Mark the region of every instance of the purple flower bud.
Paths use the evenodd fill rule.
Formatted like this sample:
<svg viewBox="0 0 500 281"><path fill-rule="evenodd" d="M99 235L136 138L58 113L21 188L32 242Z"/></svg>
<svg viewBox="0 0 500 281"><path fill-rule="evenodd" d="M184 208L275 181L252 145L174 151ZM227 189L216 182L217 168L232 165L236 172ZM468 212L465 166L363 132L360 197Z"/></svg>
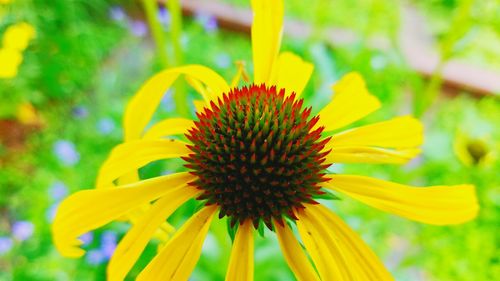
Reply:
<svg viewBox="0 0 500 281"><path fill-rule="evenodd" d="M109 14L110 14L111 19L112 19L119 22L124 21L126 17L126 15L122 7L118 6L113 6L110 10Z"/></svg>
<svg viewBox="0 0 500 281"><path fill-rule="evenodd" d="M59 202L52 204L48 209L46 213L46 218L49 222L53 222L54 219L57 211L58 205L59 207Z"/></svg>
<svg viewBox="0 0 500 281"><path fill-rule="evenodd" d="M227 68L231 66L231 58L228 54L224 53L221 53L215 56L215 62L218 67L226 69Z"/></svg>
<svg viewBox="0 0 500 281"><path fill-rule="evenodd" d="M79 237L80 240L82 241L83 245L88 245L93 242L93 237L94 237L92 232L88 232L84 234Z"/></svg>
<svg viewBox="0 0 500 281"><path fill-rule="evenodd" d="M148 32L148 28L146 24L142 21L138 20L135 20L130 23L130 27L129 28L132 34L138 37L144 37Z"/></svg>
<svg viewBox="0 0 500 281"><path fill-rule="evenodd" d="M82 106L77 106L73 108L72 111L73 116L78 119L83 119L87 117L88 115L88 109L86 107Z"/></svg>
<svg viewBox="0 0 500 281"><path fill-rule="evenodd" d="M80 159L80 155L76 150L75 146L72 142L65 140L58 140L53 146L53 151L56 156L64 165L68 166L72 166L76 164Z"/></svg>
<svg viewBox="0 0 500 281"><path fill-rule="evenodd" d="M64 183L60 181L55 181L50 187L48 191L49 195L52 199L57 201L62 199L67 196L68 192L68 190L65 184Z"/></svg>
<svg viewBox="0 0 500 281"><path fill-rule="evenodd" d="M217 20L213 15L202 13L200 13L195 16L195 20L202 26L204 27L205 31L210 32L214 32L218 30L218 25Z"/></svg>
<svg viewBox="0 0 500 281"><path fill-rule="evenodd" d="M108 259L112 256L115 250L117 243L117 236L115 232L110 231L106 231L102 234L101 239L101 245L100 249L105 258Z"/></svg>
<svg viewBox="0 0 500 281"><path fill-rule="evenodd" d="M112 133L115 128L115 124L113 120L109 118L102 118L104 119L99 120L97 124L97 129L101 134L106 135Z"/></svg>
<svg viewBox="0 0 500 281"><path fill-rule="evenodd" d="M164 95L161 101L162 108L166 111L169 112L173 111L175 109L175 105L173 97L173 92L172 90L168 90Z"/></svg>
<svg viewBox="0 0 500 281"><path fill-rule="evenodd" d="M160 23L164 26L168 26L170 25L171 17L169 11L163 6L159 8L158 15L158 19Z"/></svg>
<svg viewBox="0 0 500 281"><path fill-rule="evenodd" d="M23 241L31 237L34 231L34 226L31 222L27 221L16 221L12 226L12 233L13 237L20 241Z"/></svg>
<svg viewBox="0 0 500 281"><path fill-rule="evenodd" d="M91 250L87 252L86 256L86 260L88 264L93 265L99 265L106 261L106 259L102 252L99 250Z"/></svg>
<svg viewBox="0 0 500 281"><path fill-rule="evenodd" d="M0 237L0 256L5 254L11 250L13 246L13 242L11 238L7 237Z"/></svg>

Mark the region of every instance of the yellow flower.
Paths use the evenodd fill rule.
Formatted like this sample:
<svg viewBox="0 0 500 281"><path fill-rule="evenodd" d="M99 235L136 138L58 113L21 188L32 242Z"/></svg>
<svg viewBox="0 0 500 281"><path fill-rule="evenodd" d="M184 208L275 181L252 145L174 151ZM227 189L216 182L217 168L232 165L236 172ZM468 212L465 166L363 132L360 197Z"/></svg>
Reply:
<svg viewBox="0 0 500 281"><path fill-rule="evenodd" d="M34 27L26 23L19 23L8 27L3 36L3 45L0 51L0 78L12 78L16 76L18 72L18 69L23 59L22 53L28 45L30 40L34 37L35 33Z"/></svg>
<svg viewBox="0 0 500 281"><path fill-rule="evenodd" d="M233 225L238 225L225 280L253 280L254 228L265 224L276 233L285 258L298 280L393 280L391 276L376 256L350 228L335 214L314 200L326 190L342 193L378 209L421 222L439 225L463 223L474 218L479 210L474 187L470 185L413 187L357 175L324 174L330 163L405 163L420 152L423 131L421 123L412 117L405 116L340 132L334 132L380 108L379 100L369 93L361 76L355 73L348 74L333 87L334 94L329 104L316 117L310 117L311 108L303 108L303 101L299 96L311 76L313 66L290 52L279 53L283 21L283 1L252 0L254 18L252 29L254 84L241 88L236 87L237 79L230 85L214 71L199 65L190 65L162 71L147 81L129 103L124 116L125 142L115 148L100 170L96 189L77 192L61 203L52 228L56 247L65 256L78 257L84 254L77 238L84 233L104 225L126 214L138 206L153 202L151 207L131 228L119 243L107 269L108 280L123 280L159 226L183 203L194 197L205 205L182 226L139 275L137 280L188 280L200 256L203 243L215 214L220 218L226 216ZM164 120L145 130L163 95L182 74L203 97L203 102L197 102L197 121L179 118ZM114 182L154 160L183 157L189 171L130 183L111 188ZM291 230L296 226L312 263ZM186 136L188 143L169 137L182 134ZM323 137L324 133L335 133L330 137Z"/></svg>
<svg viewBox="0 0 500 281"><path fill-rule="evenodd" d="M20 51L24 51L27 47L30 41L34 38L35 34L35 30L33 26L27 23L22 22L8 27L3 36L3 48L7 48Z"/></svg>
<svg viewBox="0 0 500 281"><path fill-rule="evenodd" d="M460 131L456 134L453 146L455 154L464 165L469 166L483 166L493 162L496 157L493 149L491 144L486 137L477 137L469 136Z"/></svg>
<svg viewBox="0 0 500 281"><path fill-rule="evenodd" d="M12 0L0 0L0 4L9 4L11 1Z"/></svg>
<svg viewBox="0 0 500 281"><path fill-rule="evenodd" d="M39 125L43 122L36 110L31 103L27 102L20 104L17 109L16 116L17 120L21 123L27 125Z"/></svg>
<svg viewBox="0 0 500 281"><path fill-rule="evenodd" d="M0 48L0 78L12 78L16 76L18 72L18 68L21 63L23 59L22 55L19 51L11 49L4 48Z"/></svg>

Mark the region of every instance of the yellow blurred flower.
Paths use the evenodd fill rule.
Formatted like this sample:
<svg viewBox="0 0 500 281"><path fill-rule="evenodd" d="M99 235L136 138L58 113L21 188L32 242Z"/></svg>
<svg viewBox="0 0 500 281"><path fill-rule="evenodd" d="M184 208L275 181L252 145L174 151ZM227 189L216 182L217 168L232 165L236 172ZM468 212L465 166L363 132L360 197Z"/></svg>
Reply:
<svg viewBox="0 0 500 281"><path fill-rule="evenodd" d="M30 41L34 38L35 34L35 30L33 26L27 23L22 22L8 27L4 34L3 33L3 38L2 42L3 44L3 48L7 48L22 51L26 49Z"/></svg>
<svg viewBox="0 0 500 281"><path fill-rule="evenodd" d="M36 110L31 103L27 102L20 104L17 109L16 116L17 120L21 123L25 125L38 125L42 122Z"/></svg>
<svg viewBox="0 0 500 281"><path fill-rule="evenodd" d="M21 52L20 51L11 49L4 48L0 49L0 78L12 78L16 76L18 72L18 68L21 63L23 59Z"/></svg>
<svg viewBox="0 0 500 281"><path fill-rule="evenodd" d="M2 42L2 47L0 50L0 78L12 78L16 76L18 72L18 69L23 59L22 52L27 48L29 41L33 39L35 35L35 30L33 26L27 23L22 22L11 26L9 26L3 35Z"/></svg>
<svg viewBox="0 0 500 281"><path fill-rule="evenodd" d="M469 166L483 166L493 162L495 158L495 153L491 142L486 136L480 137L470 136L464 133L459 131L456 135L454 140L453 147L455 153L458 158L464 165Z"/></svg>
<svg viewBox="0 0 500 281"><path fill-rule="evenodd" d="M0 4L9 4L11 1L12 0L0 0Z"/></svg>

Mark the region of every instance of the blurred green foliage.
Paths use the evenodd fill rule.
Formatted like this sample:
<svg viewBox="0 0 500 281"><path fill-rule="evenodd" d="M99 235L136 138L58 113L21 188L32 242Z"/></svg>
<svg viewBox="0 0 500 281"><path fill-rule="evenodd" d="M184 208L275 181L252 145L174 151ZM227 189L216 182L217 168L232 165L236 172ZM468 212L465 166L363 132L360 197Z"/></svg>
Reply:
<svg viewBox="0 0 500 281"><path fill-rule="evenodd" d="M12 119L19 103L28 101L35 105L45 125L18 141L16 148L5 144L0 146L0 237L12 238L12 248L0 254L0 280L104 280L106 261L103 248L115 235L118 240L128 229L127 223L117 222L93 233L93 239L84 246L89 251L84 258L73 260L61 257L52 246L50 231L51 213L65 194L93 187L99 166L112 148L122 140L121 120L126 103L143 82L160 68L151 39L141 34L140 6L128 0L127 13L105 1L54 1L16 1L6 8L6 14L0 24L0 35L10 23L23 20L36 26L37 37L28 49L19 76L11 80L0 80L0 119ZM495 160L484 165L469 167L460 162L452 148L459 130L468 134L482 136L490 140L488 149L498 156L500 133L500 103L496 97L477 99L462 93L455 97L440 95L423 118L427 136L423 156L403 167L384 165L333 165L332 171L370 176L418 185L475 183L482 207L478 220L463 225L442 227L422 225L376 211L348 198L327 203L356 230L383 260L398 280L494 280L500 273L498 226L500 222L499 161ZM382 35L395 42L400 25L401 1L338 1L316 0L307 1L289 0L287 4L287 17L308 21L320 29L330 26L351 28L361 34L360 41L341 47L333 47L316 38L301 41L285 38L283 49L293 51L315 64L315 72L303 95L316 113L329 100L331 93L330 85L348 71L360 71L366 79L370 90L383 101L383 109L357 123L362 124L412 112L410 101L413 94L425 90L428 83L406 66L397 49L382 51L363 44L370 35ZM229 80L236 72L234 61L245 60L251 70L251 49L248 37L215 29L210 24L210 18L199 16L186 22L181 38L185 63L197 63L209 66ZM488 44L476 44L475 40L467 41L467 55L453 54L464 58L499 57L496 49L487 52L484 46L498 44L498 6L476 1L472 9L474 15L463 34L474 33ZM193 275L193 280L223 280L231 246L225 222L215 222L204 248L203 255ZM294 280L284 261L274 234L266 230L264 238L257 238L255 280ZM416 3L429 18L431 29L440 43L450 32L450 19L465 1L453 0L429 0ZM141 176L148 177L183 169L181 160L155 162L141 170ZM156 240L147 249L128 277L131 281L155 254L158 244ZM178 228L194 210L196 202L188 202L168 220ZM25 240L14 238L14 226L19 220L34 224L34 233ZM154 119L179 115L169 94ZM192 100L199 97L190 89L185 107L193 115ZM247 0L227 1L248 6ZM487 63L494 67L498 60Z"/></svg>

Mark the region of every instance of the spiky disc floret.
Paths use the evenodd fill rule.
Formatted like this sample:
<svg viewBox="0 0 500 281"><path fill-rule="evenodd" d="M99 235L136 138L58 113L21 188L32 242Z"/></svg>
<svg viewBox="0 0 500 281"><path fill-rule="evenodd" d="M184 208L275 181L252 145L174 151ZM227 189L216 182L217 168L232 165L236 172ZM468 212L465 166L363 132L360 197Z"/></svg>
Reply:
<svg viewBox="0 0 500 281"><path fill-rule="evenodd" d="M328 165L324 164L327 152L321 152L328 139L320 140L323 128L313 129L320 117L310 117L311 108L302 109L303 99L295 100L295 94L285 97L285 90L277 92L276 87L253 86L233 89L216 102L197 114L198 120L185 136L194 144L188 147L194 152L184 159L187 165L198 178L193 184L204 191L197 199L207 200L207 204L216 204L220 206L220 217L228 216L231 220L232 225L251 219L256 228L262 220L268 227L272 228L272 218L281 223L284 216L295 219L294 208L303 208L303 203L315 203L313 196L321 193L318 183L325 180L323 171Z"/></svg>

